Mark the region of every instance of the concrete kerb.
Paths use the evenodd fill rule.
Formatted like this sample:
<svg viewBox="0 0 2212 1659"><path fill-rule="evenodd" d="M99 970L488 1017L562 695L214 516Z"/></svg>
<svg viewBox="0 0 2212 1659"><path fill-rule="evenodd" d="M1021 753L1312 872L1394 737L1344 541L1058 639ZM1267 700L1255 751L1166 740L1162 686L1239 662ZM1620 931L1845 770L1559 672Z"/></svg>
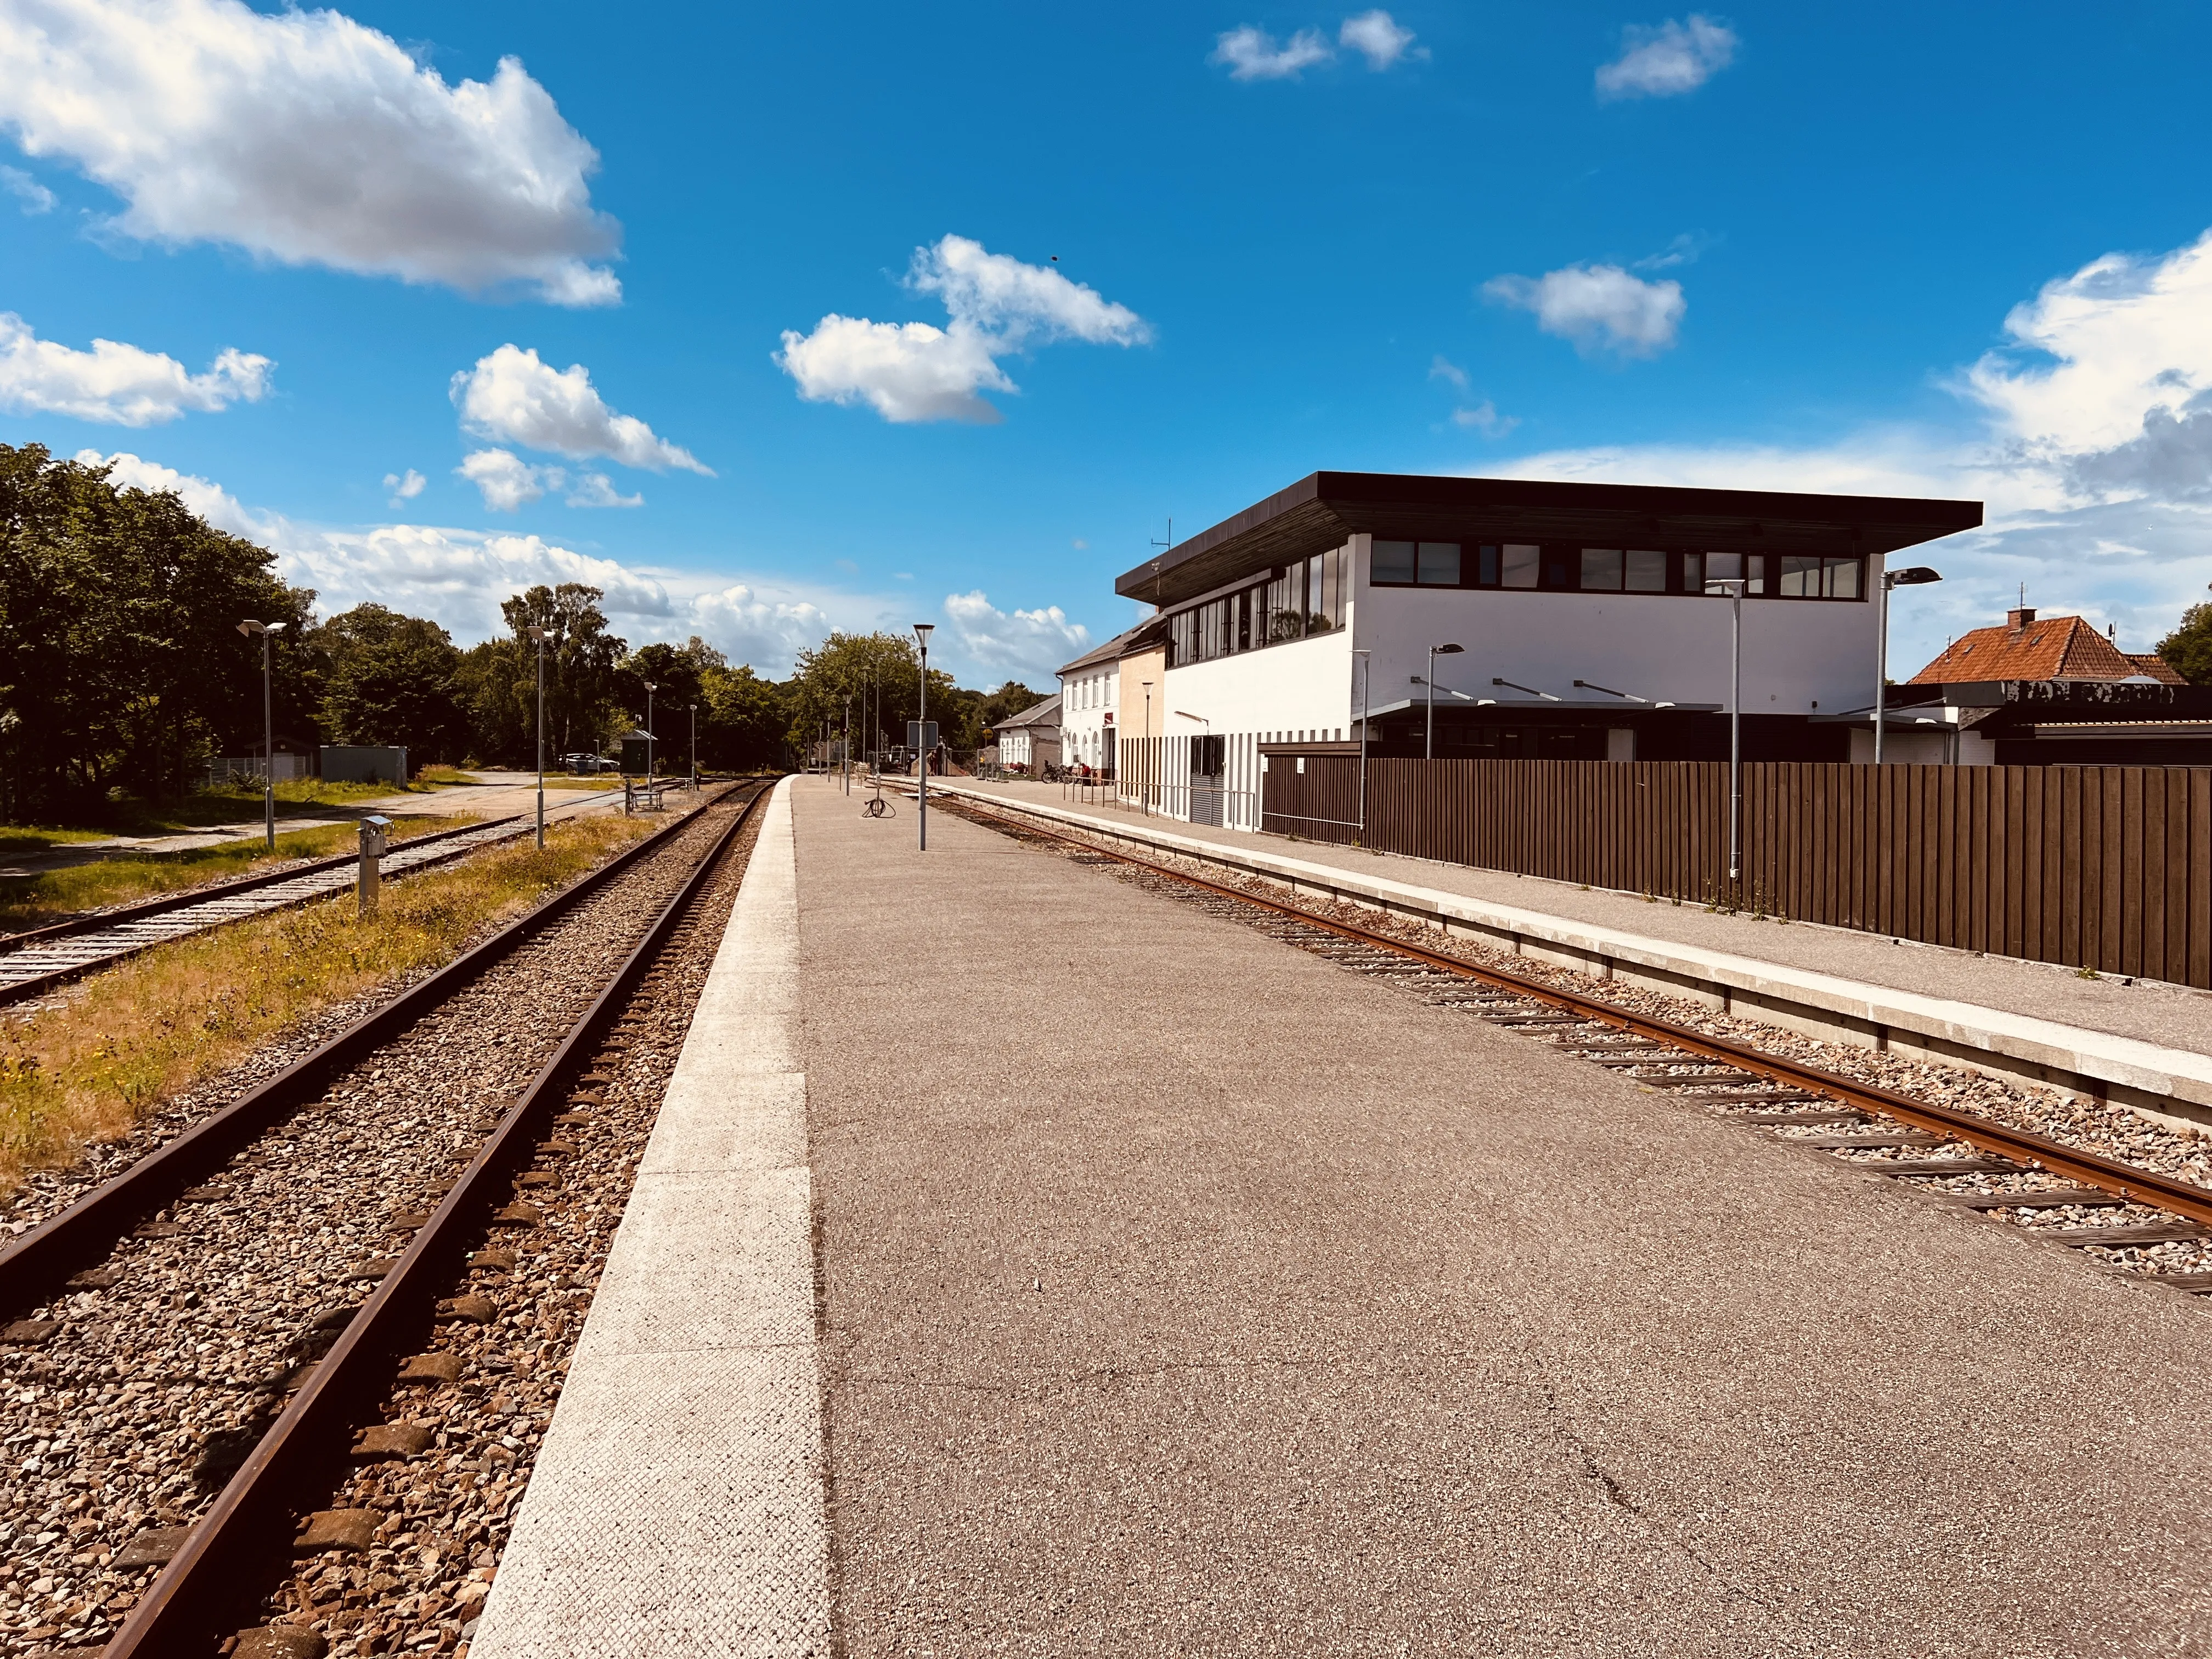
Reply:
<svg viewBox="0 0 2212 1659"><path fill-rule="evenodd" d="M820 1371L816 1334L805 1079L797 1046L799 912L788 780L766 804L755 849L648 1143L471 1651L479 1659L562 1659L576 1654L654 1654L684 1659L823 1656L830 1645Z"/></svg>
<svg viewBox="0 0 2212 1659"><path fill-rule="evenodd" d="M2212 1134L2212 1056L1961 1001L1936 998L1510 907L1287 856L1260 845L1238 849L1152 827L1118 823L939 781L932 790L1143 848L1153 848L1314 894L1402 916L1550 964L1698 1001L1720 1011L1811 1036L1972 1069L2008 1080L2041 1084L2125 1107L2165 1127L2195 1134Z"/></svg>

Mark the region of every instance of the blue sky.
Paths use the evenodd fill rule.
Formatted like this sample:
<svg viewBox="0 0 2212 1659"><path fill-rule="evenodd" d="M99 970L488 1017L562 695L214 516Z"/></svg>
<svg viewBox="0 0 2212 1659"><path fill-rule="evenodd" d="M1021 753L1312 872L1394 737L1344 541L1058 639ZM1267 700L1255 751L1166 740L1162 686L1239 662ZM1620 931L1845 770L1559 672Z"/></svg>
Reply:
<svg viewBox="0 0 2212 1659"><path fill-rule="evenodd" d="M2212 205L2199 183L2212 106L2200 93L2212 18L2183 4L1714 9L1393 7L664 9L651 28L609 28L602 8L358 4L337 15L94 0L0 0L0 440L100 454L270 545L333 606L374 597L482 637L503 593L536 579L597 579L633 641L700 632L773 673L823 630L936 620L944 653L965 680L1030 678L1133 618L1110 584L1168 530L1186 536L1317 467L1963 495L1989 501L1993 528L1930 553L1950 580L1899 605L1896 659L1916 662L2027 586L2031 603L2092 614L2144 649L2212 577Z"/></svg>

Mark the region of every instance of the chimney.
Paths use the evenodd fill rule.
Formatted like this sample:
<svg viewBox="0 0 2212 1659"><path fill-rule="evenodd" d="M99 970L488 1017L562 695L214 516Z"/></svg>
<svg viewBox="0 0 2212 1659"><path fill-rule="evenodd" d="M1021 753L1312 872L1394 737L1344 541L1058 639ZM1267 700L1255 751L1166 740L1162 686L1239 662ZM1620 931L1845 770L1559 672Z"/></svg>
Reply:
<svg viewBox="0 0 2212 1659"><path fill-rule="evenodd" d="M2035 608L2021 606L2007 611L2007 627L2015 633L2036 620Z"/></svg>

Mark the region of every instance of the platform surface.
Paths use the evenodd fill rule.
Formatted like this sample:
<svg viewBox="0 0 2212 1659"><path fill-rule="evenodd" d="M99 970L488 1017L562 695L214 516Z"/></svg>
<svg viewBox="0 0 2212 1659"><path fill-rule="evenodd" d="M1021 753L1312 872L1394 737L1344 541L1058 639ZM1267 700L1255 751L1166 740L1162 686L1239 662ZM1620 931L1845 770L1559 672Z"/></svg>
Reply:
<svg viewBox="0 0 2212 1659"><path fill-rule="evenodd" d="M2212 1561L2195 1489L2212 1412L2212 1308L2106 1276L2080 1257L1768 1139L1095 870L935 813L928 854L915 853L910 803L878 822L820 779L794 786L805 1070L818 1225L836 1619L845 1654L2039 1655L2198 1652L2212 1643Z"/></svg>
<svg viewBox="0 0 2212 1659"><path fill-rule="evenodd" d="M908 802L882 821L819 779L791 783L787 865L769 854L772 815L683 1065L471 1656L813 1652L826 1614L842 1656L1328 1655L2055 1656L2202 1653L2212 1645L2212 1558L2197 1489L2212 1411L2212 1307L2105 1274L2078 1255L1772 1140L1116 878L939 812L922 855Z"/></svg>
<svg viewBox="0 0 2212 1659"><path fill-rule="evenodd" d="M2062 1023L2137 1041L2212 1055L2212 993L2155 981L2081 977L2070 967L1929 945L1849 929L1711 913L1699 904L1647 903L1640 896L1580 887L1574 884L1325 843L1199 824L1070 799L1061 787L1018 781L988 782L960 777L957 787L1090 817L1115 829L1150 828L1239 849L1256 848L1347 871L1700 949L1711 950L1923 997L1956 1000L2016 1016Z"/></svg>

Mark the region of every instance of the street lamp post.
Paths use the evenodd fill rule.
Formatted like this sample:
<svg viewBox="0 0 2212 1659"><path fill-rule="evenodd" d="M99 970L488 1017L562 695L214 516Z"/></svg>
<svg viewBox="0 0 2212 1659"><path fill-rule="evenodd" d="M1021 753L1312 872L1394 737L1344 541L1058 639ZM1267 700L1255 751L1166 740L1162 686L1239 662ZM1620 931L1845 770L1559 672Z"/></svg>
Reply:
<svg viewBox="0 0 2212 1659"><path fill-rule="evenodd" d="M263 648L264 734L264 834L266 848L273 853L276 843L274 799L270 626L249 617L238 623L238 632L249 638L257 632L262 636Z"/></svg>
<svg viewBox="0 0 2212 1659"><path fill-rule="evenodd" d="M1153 775L1152 756L1149 747L1152 681L1141 681L1145 693L1145 710L1143 728L1143 742L1139 753L1139 780L1140 816L1149 816L1149 803Z"/></svg>
<svg viewBox="0 0 2212 1659"><path fill-rule="evenodd" d="M1425 682L1427 694L1426 732L1425 739L1425 760L1433 759L1433 732L1435 697L1434 667L1435 659L1439 655L1459 654L1464 647L1456 642L1428 647L1428 673Z"/></svg>
<svg viewBox="0 0 2212 1659"><path fill-rule="evenodd" d="M657 776L654 743L653 693L658 690L654 683L646 682L644 685L648 694L648 710L646 729L648 747L647 755L647 780L649 786Z"/></svg>
<svg viewBox="0 0 2212 1659"><path fill-rule="evenodd" d="M1887 632L1890 589L1896 586L1925 585L1942 580L1941 574L1928 567L1913 567L1884 573L1881 582L1878 655L1875 707L1874 763L1878 767L1884 763Z"/></svg>
<svg viewBox="0 0 2212 1659"><path fill-rule="evenodd" d="M919 642L920 676L919 711L916 749L919 752L918 822L919 851L927 851L927 785L928 772L928 757L927 708L927 646L934 624L918 623L911 625Z"/></svg>
<svg viewBox="0 0 2212 1659"><path fill-rule="evenodd" d="M1358 816L1361 832L1364 837L1369 726L1368 717L1370 682L1371 676L1371 649L1354 649L1352 654L1358 659L1361 673L1360 738Z"/></svg>
<svg viewBox="0 0 2212 1659"><path fill-rule="evenodd" d="M1730 759L1730 786L1729 877L1732 883L1741 880L1741 601L1748 583L1742 577L1706 580L1704 586L1708 593L1724 593L1731 599L1731 682L1729 706Z"/></svg>
<svg viewBox="0 0 2212 1659"><path fill-rule="evenodd" d="M526 631L537 644L536 726L537 781L536 806L536 848L542 852L544 846L544 655L545 629L540 626L532 626Z"/></svg>
<svg viewBox="0 0 2212 1659"><path fill-rule="evenodd" d="M696 795L698 789L698 772L696 753L696 702L687 704L687 710L690 715L690 790Z"/></svg>

